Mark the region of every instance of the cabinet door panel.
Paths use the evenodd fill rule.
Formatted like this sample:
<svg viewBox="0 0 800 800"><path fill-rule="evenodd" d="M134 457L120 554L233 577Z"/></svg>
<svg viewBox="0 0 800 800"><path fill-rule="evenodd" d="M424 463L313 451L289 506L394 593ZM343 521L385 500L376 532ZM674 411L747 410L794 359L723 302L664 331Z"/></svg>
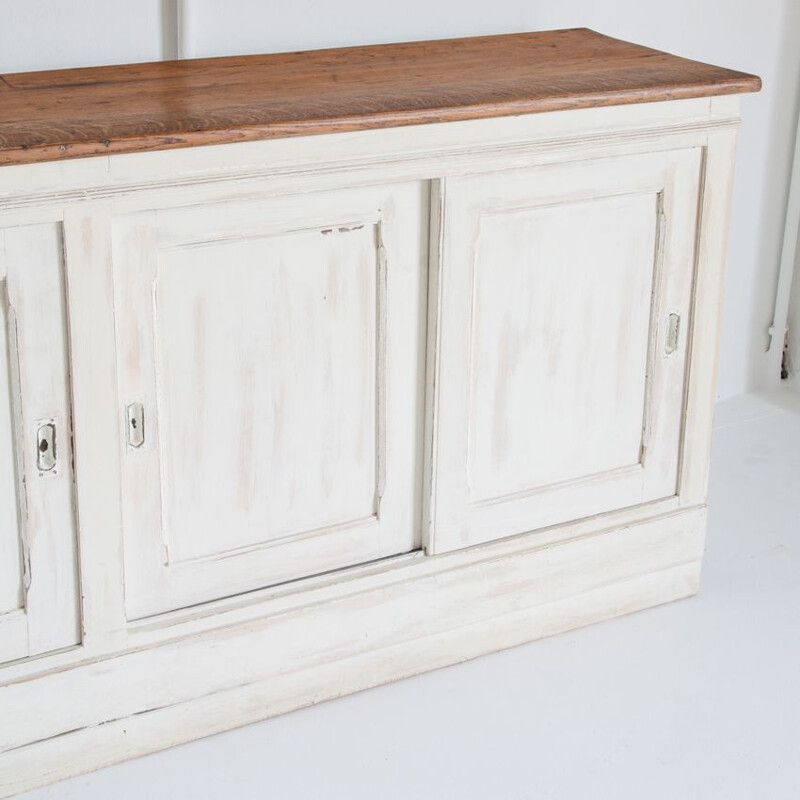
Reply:
<svg viewBox="0 0 800 800"><path fill-rule="evenodd" d="M420 184L140 213L115 220L114 249L122 434L130 440L124 455L123 498L127 610L136 618L414 549L418 544L419 413L426 204ZM140 404L145 441L135 447L124 427Z"/></svg>
<svg viewBox="0 0 800 800"><path fill-rule="evenodd" d="M656 194L639 194L482 216L476 250L473 333L475 344L470 365L472 407L470 417L469 483L473 502L489 501L519 492L630 466L639 463L644 405L647 342L653 272L641 266L653 260L657 213ZM603 269L587 269L599 251L604 254Z"/></svg>
<svg viewBox="0 0 800 800"><path fill-rule="evenodd" d="M42 224L0 230L0 662L35 655L80 642L72 468L71 437L62 245L60 225ZM39 431L46 428L50 433L40 436Z"/></svg>
<svg viewBox="0 0 800 800"><path fill-rule="evenodd" d="M470 177L446 182L440 287L442 293L436 406L438 435L434 460L435 496L432 503L432 550L443 551L671 496L677 491L687 338L692 282L700 165L700 151L690 150L539 168L521 172Z"/></svg>
<svg viewBox="0 0 800 800"><path fill-rule="evenodd" d="M159 402L163 481L163 516L171 561L180 562L318 529L370 519L375 513L376 442L376 260L374 227L370 225L343 235L323 237L316 231L169 251L159 257L155 319L157 372L161 380Z"/></svg>

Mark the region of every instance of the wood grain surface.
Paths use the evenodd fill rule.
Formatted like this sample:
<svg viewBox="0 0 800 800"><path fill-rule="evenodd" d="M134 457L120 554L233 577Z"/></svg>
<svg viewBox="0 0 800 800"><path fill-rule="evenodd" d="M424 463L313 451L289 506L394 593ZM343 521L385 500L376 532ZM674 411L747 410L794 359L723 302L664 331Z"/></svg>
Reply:
<svg viewBox="0 0 800 800"><path fill-rule="evenodd" d="M0 75L0 164L18 164L95 155L396 126L757 91L761 85L758 77L685 59L581 29L248 56L243 56Z"/></svg>

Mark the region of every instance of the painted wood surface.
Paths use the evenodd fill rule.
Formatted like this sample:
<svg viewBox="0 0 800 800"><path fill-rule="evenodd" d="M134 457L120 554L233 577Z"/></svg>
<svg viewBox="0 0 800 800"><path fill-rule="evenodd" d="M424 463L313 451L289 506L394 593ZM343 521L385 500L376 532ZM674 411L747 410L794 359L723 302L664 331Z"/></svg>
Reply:
<svg viewBox="0 0 800 800"><path fill-rule="evenodd" d="M446 181L441 247L441 339L437 355L435 403L440 416L434 466L436 513L431 519L431 550L438 552L496 538L500 529L508 535L676 494L682 429L687 347L686 327L690 316L702 151L693 149Z"/></svg>
<svg viewBox="0 0 800 800"><path fill-rule="evenodd" d="M123 498L128 615L137 618L415 549L419 544L418 490L421 458L416 432L421 409L425 224L427 201L422 184L414 184L139 213L113 222L121 437L129 443L124 449ZM143 407L144 442L132 442L125 410L137 403Z"/></svg>
<svg viewBox="0 0 800 800"><path fill-rule="evenodd" d="M535 165L704 146L715 132L731 141L738 117L738 97L728 96L453 123L259 142L4 168L0 192L0 227L62 222L68 273L69 330L77 473L75 490L80 520L80 573L83 638L81 647L61 651L43 660L18 661L3 668L4 681L38 673L42 668L57 669L131 647L153 646L176 635L186 635L258 618L261 607L294 590L293 584L261 589L129 623L125 618L120 463L122 445L117 392L112 280L111 221L121 214L283 196L298 192L349 189L358 184L383 185L399 180L426 180L432 191L443 182L424 179L433 174L449 178L479 171L529 169ZM682 475L700 474L708 429L702 421L706 399L696 391L691 405L698 413L687 420L687 440L694 444L684 454ZM703 500L705 490L684 494L689 480L678 496L605 515L619 523L649 518ZM594 525L591 520L538 531L537 539L554 544ZM303 580L305 589L348 579L371 566ZM438 293L432 282L427 303L431 316L429 352L435 352ZM707 258L705 308L709 308L719 265ZM709 185L724 185L725 159L715 157ZM711 214L707 235L718 238L720 214ZM429 434L418 431L418 441L435 439L435 424L429 424ZM376 564L380 572L409 557L405 556ZM707 385L709 379L700 366L693 385ZM703 332L695 334L698 353L706 348ZM428 488L421 493L424 506L433 496ZM708 247L706 253L719 260L719 248Z"/></svg>
<svg viewBox="0 0 800 800"><path fill-rule="evenodd" d="M0 230L0 320L3 324L0 340L0 487L3 502L0 511L0 662L63 648L80 640L78 608L75 520L74 516L71 425L61 227L55 224L43 224ZM55 452L53 466L43 460L45 455L36 433L42 426L51 426L56 435L47 447Z"/></svg>
<svg viewBox="0 0 800 800"><path fill-rule="evenodd" d="M264 55L4 75L0 77L0 164L15 164L92 155L415 124L757 91L761 81L755 76L703 64L611 38L586 29L569 30Z"/></svg>
<svg viewBox="0 0 800 800"><path fill-rule="evenodd" d="M19 447L18 442L18 404L15 400L18 393L18 356L16 344L16 323L14 314L9 304L7 266L4 258L0 258L0 662L28 655L27 620L24 609L25 590L24 581L25 567L19 497L20 485L18 474ZM4 234L0 231L0 257L4 251Z"/></svg>
<svg viewBox="0 0 800 800"><path fill-rule="evenodd" d="M648 601L655 586L662 602L696 592L704 540L705 510L696 509L621 528L601 529L555 548L538 546L533 540L504 557L488 548L485 559L459 564L453 562L429 575L423 560L398 571L394 579L371 587L369 579L353 581L344 595L334 600L324 596L311 599L288 613L268 614L252 624L171 642L157 649L128 652L113 661L88 662L75 670L0 687L0 712L21 722L3 731L0 747L0 792L19 783L14 774L31 751L26 743L60 739L62 748L71 749L70 731L104 727L123 719L136 720L170 708L178 720L214 686L218 705L211 716L218 721L226 716L225 698L244 684L274 683L271 702L258 702L250 720L271 715L272 703L283 710L315 702L309 691L337 664L351 669L352 692L359 683L386 674L379 682L450 663L488 651L621 613L625 607ZM396 674L390 667L395 657L409 649L418 656L418 669L406 662ZM120 730L107 745L118 749L126 735ZM41 714L20 714L39 698ZM297 682L295 692L286 694L285 681ZM469 635L475 629L484 629L486 638ZM79 702L90 690L95 702ZM150 740L149 749L158 749L157 740ZM514 642L505 639L516 629Z"/></svg>
<svg viewBox="0 0 800 800"><path fill-rule="evenodd" d="M59 328L70 343L83 638L80 646L4 665L0 673L0 757L0 796L226 728L697 591L705 521L705 489L737 97L713 97L196 148L4 167L0 184L0 233L39 229L62 239L69 324ZM292 437L303 437L321 410L308 395L321 385L349 437L372 433L371 449L381 451L378 420L385 419L386 450L406 453L407 472L387 458L379 524L389 543L402 516L419 550L273 586L295 564L300 575L316 574L328 535L271 539L249 521L252 511L309 525L360 512L365 482L378 494L381 460L361 461L342 442L315 455L314 465L344 459L352 477L330 506L317 502L325 482L308 479L308 508L268 505L256 494L249 509L230 506L248 472L216 478L207 453L233 464L242 444L243 391L202 390L213 372L230 385L250 345L276 357L282 383L297 395ZM568 444L561 460L529 459L531 431L507 439L508 460L488 466L497 451L492 426L456 431L474 455L452 471L470 474L480 506L501 508L486 543L437 554L426 522L454 497L441 482L445 439L459 404L443 403L445 353L450 369L489 373L495 381L463 381L485 418L493 415L501 363L489 355L518 333L522 371L534 372L548 361L527 326L553 312L514 270L516 262L560 301L560 347L570 362L586 357L596 399L610 430L597 430L593 453L582 451L577 439L592 436L590 400L572 400L581 431L563 413L554 419L552 440ZM662 352L669 385L655 405L683 418L683 434L649 465L656 486L667 476L672 490L630 506L614 501L606 512L566 522L547 471L566 477L611 465L600 485L636 454L633 406L644 406L641 359L645 337L649 354ZM522 516L503 492L542 480L549 510L509 538ZM204 516L187 509L188 469L229 507L224 518L209 500ZM296 334L304 346L293 371L274 333L291 327L307 304L312 322ZM497 417L519 426L521 407L538 400L534 385L513 383ZM269 417L273 359L255 358L251 396ZM139 451L126 445L126 406L145 396L145 442ZM167 568L160 510L164 485L178 499L167 513L182 559ZM482 338L486 353L446 349L443 331L466 316L465 340ZM326 351L349 364L349 388L318 383ZM308 458L301 449L281 452L282 481L307 470ZM337 275L351 275L335 313L317 291ZM482 229L466 211L486 205L503 212ZM578 264L596 252L605 269L580 282ZM252 429L263 452L276 426L254 417ZM608 377L620 374L629 390L612 406ZM646 298L662 271L662 297L679 297L686 307ZM612 310L610 325L587 302L593 292ZM261 300L275 301L272 275L282 290L277 313L264 315ZM534 242L561 270L536 269ZM60 586L49 601L78 598L77 589ZM585 354L571 327L593 332ZM306 549L304 560L285 554L292 539ZM199 442L190 433L225 419ZM371 384L372 402L354 389L361 381ZM405 492L393 507L388 494L402 483ZM138 478L131 480L134 455L142 456ZM673 313L682 318L674 349ZM354 547L342 564L358 564ZM450 261L461 246L460 272ZM383 246L385 289L379 288ZM557 369L558 386L573 386ZM386 388L381 411L381 362ZM366 409L368 425L352 409Z"/></svg>
<svg viewBox="0 0 800 800"><path fill-rule="evenodd" d="M721 96L462 121L225 144L212 147L190 147L175 151L152 151L126 154L125 159L107 154L93 158L4 166L0 191L0 224L62 219L67 208L86 209L89 201L102 203L114 197L116 209L145 209L157 205L191 205L247 191L262 196L342 187L343 177L360 184L385 183L475 173L478 161L483 172L613 155L652 151L668 147L695 146L711 133L738 126L740 98L736 95Z"/></svg>
<svg viewBox="0 0 800 800"><path fill-rule="evenodd" d="M716 384L724 286L727 264L728 231L732 193L737 132L734 128L711 133L707 139L704 156L704 185L699 213L700 225L697 247L698 253L691 330L691 359L686 401L684 447L679 490L680 502L687 507L706 500L711 450L711 435L716 395Z"/></svg>

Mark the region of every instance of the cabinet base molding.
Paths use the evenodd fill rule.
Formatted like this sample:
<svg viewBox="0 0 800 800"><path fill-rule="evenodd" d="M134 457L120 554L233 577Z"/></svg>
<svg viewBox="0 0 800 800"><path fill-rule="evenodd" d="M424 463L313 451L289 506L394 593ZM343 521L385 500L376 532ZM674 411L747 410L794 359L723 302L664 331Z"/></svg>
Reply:
<svg viewBox="0 0 800 800"><path fill-rule="evenodd" d="M705 531L705 507L699 507L549 545L538 544L535 532L521 537L530 547L508 552L508 542L482 546L482 558L465 563L458 553L435 557L440 569L422 571L418 560L391 571L398 580L377 586L372 578L353 578L353 592L331 602L320 602L283 614L270 615L236 628L226 628L42 675L0 688L0 718L5 719L0 766L0 797L5 797L59 780L297 709L694 594L698 590Z"/></svg>

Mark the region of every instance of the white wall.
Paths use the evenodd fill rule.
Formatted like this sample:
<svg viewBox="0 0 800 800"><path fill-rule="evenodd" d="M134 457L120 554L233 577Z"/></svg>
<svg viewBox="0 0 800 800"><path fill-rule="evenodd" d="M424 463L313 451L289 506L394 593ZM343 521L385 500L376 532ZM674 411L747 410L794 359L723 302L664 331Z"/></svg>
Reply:
<svg viewBox="0 0 800 800"><path fill-rule="evenodd" d="M788 329L788 348L787 371L789 375L788 384L794 391L800 392L800 241L798 241L797 257L795 261L793 283L791 291L787 325Z"/></svg>
<svg viewBox="0 0 800 800"><path fill-rule="evenodd" d="M0 72L11 72L97 65L116 63L158 60L162 58L161 14L162 8L160 0L139 0L134 4L113 0L80 0L76 2L61 2L57 0L0 0ZM135 7L135 14L129 11Z"/></svg>
<svg viewBox="0 0 800 800"><path fill-rule="evenodd" d="M795 0L673 0L669 3L641 0L499 0L481 4L454 0L405 0L400 3L376 4L370 0L340 0L336 4L299 0L276 2L260 0L185 0L180 25L175 25L175 0L140 0L136 5L113 0L64 3L57 0L0 0L0 72L156 59L175 55L174 30L183 30L182 53L187 56L223 55L582 26L682 55L761 74L764 84L762 94L745 97L734 200L718 396L727 397L767 383L766 364L767 329L771 321L800 83L800 3Z"/></svg>
<svg viewBox="0 0 800 800"><path fill-rule="evenodd" d="M795 201L793 219L787 218L786 237L783 247L794 247L794 254L784 252L783 256L787 261L780 266L782 270L793 273L789 299L786 342L787 346L786 361L786 370L788 374L787 386L795 391L800 392L800 221L797 214L797 206ZM792 179L795 183L794 192L800 192L800 163L797 163L800 158L800 119L798 125Z"/></svg>

